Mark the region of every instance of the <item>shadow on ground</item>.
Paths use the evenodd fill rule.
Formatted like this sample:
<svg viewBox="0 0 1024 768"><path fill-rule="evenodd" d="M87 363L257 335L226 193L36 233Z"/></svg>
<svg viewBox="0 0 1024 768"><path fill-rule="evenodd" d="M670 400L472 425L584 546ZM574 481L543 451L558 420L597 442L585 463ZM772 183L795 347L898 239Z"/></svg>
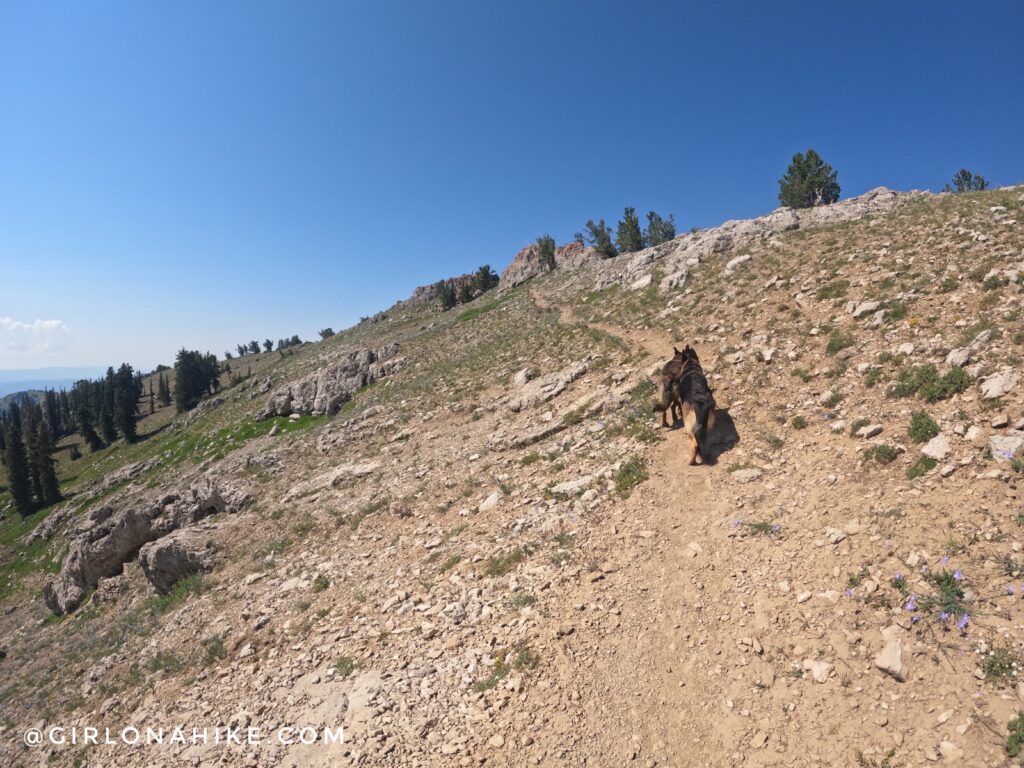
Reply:
<svg viewBox="0 0 1024 768"><path fill-rule="evenodd" d="M710 433L705 455L703 457L706 464L715 464L720 456L733 448L741 441L735 423L727 409L716 409L714 426Z"/></svg>

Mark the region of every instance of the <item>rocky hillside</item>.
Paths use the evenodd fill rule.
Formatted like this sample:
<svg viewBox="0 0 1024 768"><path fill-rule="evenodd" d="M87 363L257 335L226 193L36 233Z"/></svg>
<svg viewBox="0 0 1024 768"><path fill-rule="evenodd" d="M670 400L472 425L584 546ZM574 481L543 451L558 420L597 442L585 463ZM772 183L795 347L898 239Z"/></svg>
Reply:
<svg viewBox="0 0 1024 768"><path fill-rule="evenodd" d="M1024 591L1024 518L1017 481L1024 468L1022 272L1024 268L1024 187L973 194L873 193L820 210L788 211L684 235L656 248L607 260L580 258L536 275L522 253L501 288L447 313L428 301L398 305L377 319L275 359L186 417L166 417L133 446L118 445L61 470L73 498L53 511L0 526L2 760L9 765L193 766L614 766L1008 765L1008 724L1024 706L1024 681L1018 684ZM125 726L345 727L345 743L175 744L24 746L24 729L54 726ZM720 406L709 465L685 466L685 434L657 427L650 374L681 341L698 349Z"/></svg>

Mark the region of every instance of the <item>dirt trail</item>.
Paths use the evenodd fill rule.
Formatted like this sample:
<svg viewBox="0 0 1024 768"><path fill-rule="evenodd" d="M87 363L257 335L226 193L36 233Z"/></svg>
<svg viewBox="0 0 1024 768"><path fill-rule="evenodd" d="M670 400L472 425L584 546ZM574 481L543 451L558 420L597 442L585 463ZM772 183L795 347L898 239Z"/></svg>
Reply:
<svg viewBox="0 0 1024 768"><path fill-rule="evenodd" d="M616 525L615 572L595 599L614 602L621 610L618 630L600 636L600 661L578 671L577 687L588 692L594 700L584 708L589 744L596 765L622 764L637 758L640 765L720 765L727 750L723 738L731 729L716 704L724 699L717 683L696 669L699 648L715 654L723 644L697 620L705 606L713 607L714 601L704 581L704 570L715 568L710 528L730 513L724 501L714 493L714 466L688 466L684 449L688 438L676 429L649 450L647 457L649 480L636 488L626 504L621 527ZM583 323L566 304L557 306L562 323L583 324L613 336L650 355L649 368L672 355L673 337L659 331L630 329L603 323ZM535 293L534 299L541 308L554 308Z"/></svg>

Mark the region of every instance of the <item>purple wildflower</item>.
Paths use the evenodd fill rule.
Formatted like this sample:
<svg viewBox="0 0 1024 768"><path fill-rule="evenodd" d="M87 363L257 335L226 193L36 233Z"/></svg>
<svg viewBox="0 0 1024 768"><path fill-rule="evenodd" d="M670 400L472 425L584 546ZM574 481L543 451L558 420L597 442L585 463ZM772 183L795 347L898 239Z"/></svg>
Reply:
<svg viewBox="0 0 1024 768"><path fill-rule="evenodd" d="M919 615L915 614L911 617L912 624L917 624L920 619Z"/></svg>
<svg viewBox="0 0 1024 768"><path fill-rule="evenodd" d="M779 533L781 530L781 525L779 524L773 524L771 529L773 533Z"/></svg>
<svg viewBox="0 0 1024 768"><path fill-rule="evenodd" d="M844 594L847 598L852 597L853 593L853 589L847 589Z"/></svg>
<svg viewBox="0 0 1024 768"><path fill-rule="evenodd" d="M1007 586L1007 594L1011 595L1015 595L1015 590L1014 585L1010 584L1008 585Z"/></svg>
<svg viewBox="0 0 1024 768"><path fill-rule="evenodd" d="M915 594L911 594L907 600L905 604L905 610L910 611L915 611L917 608L917 599Z"/></svg>
<svg viewBox="0 0 1024 768"><path fill-rule="evenodd" d="M939 618L941 621L946 622L950 617L950 615L948 611L944 611L940 613Z"/></svg>
<svg viewBox="0 0 1024 768"><path fill-rule="evenodd" d="M900 572L896 572L892 580L895 581L899 581L903 580L903 576Z"/></svg>
<svg viewBox="0 0 1024 768"><path fill-rule="evenodd" d="M958 569L954 571L953 578L957 581L961 581L963 577L961 570Z"/></svg>
<svg viewBox="0 0 1024 768"><path fill-rule="evenodd" d="M733 520L730 526L731 528L735 528L741 525L743 521L739 519L734 519L736 520Z"/></svg>
<svg viewBox="0 0 1024 768"><path fill-rule="evenodd" d="M941 560L941 564L944 566L948 565L948 564L950 560L949 556L944 556Z"/></svg>
<svg viewBox="0 0 1024 768"><path fill-rule="evenodd" d="M967 613L963 613L957 623L957 627L962 631L966 631L969 621L969 617Z"/></svg>

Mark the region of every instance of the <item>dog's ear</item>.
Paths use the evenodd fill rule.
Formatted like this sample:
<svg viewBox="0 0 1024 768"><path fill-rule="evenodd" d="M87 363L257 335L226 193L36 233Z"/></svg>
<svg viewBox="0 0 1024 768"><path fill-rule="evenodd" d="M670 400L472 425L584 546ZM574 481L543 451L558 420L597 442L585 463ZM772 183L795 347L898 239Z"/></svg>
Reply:
<svg viewBox="0 0 1024 768"><path fill-rule="evenodd" d="M679 349L678 349L675 347L673 347L674 354L678 356L682 354Z"/></svg>

